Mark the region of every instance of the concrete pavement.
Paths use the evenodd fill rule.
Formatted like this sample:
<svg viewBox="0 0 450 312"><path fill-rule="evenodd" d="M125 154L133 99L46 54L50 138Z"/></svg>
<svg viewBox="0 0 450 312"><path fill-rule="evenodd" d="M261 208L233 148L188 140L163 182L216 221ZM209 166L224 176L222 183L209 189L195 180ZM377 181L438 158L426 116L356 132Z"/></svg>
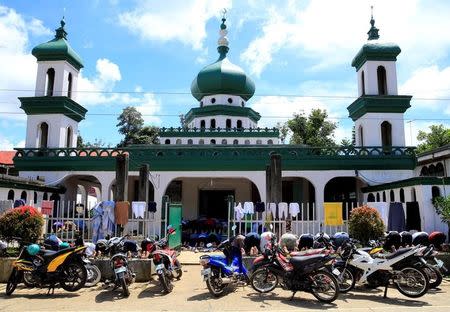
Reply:
<svg viewBox="0 0 450 312"><path fill-rule="evenodd" d="M388 292L388 298L384 299L382 290L367 290L363 288L359 288L348 294L342 294L333 304L323 304L317 301L312 295L299 292L292 301L288 301L291 293L278 288L273 293L262 295L254 291L251 287L239 288L232 290L221 298L213 298L209 293L204 283L200 277L200 265L194 265L184 266L184 273L182 279L176 282L173 292L167 295L163 294L160 286L157 282L145 283L136 283L131 286L131 295L128 299L122 297L119 289L115 291L107 290L100 286L92 288L86 288L76 293L68 293L58 288L53 296L46 296L46 289L27 289L20 285L10 298L5 296L5 284L0 284L0 311L184 311L313 311L317 310L344 311L427 311L450 311L450 281L445 281L440 290L432 290L426 295L420 298L412 299L402 296L396 289L390 288Z"/></svg>

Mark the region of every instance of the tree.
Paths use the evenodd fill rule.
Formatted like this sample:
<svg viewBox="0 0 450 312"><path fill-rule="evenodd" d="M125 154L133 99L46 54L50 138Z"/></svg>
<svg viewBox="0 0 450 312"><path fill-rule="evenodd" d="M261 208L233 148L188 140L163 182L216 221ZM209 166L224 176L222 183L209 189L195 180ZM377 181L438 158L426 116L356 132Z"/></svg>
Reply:
<svg viewBox="0 0 450 312"><path fill-rule="evenodd" d="M421 130L419 131L417 136L417 140L421 142L417 147L417 152L419 153L423 152L444 146L450 143L450 128L446 128L441 124L439 125L432 125L429 127L430 131L429 133Z"/></svg>
<svg viewBox="0 0 450 312"><path fill-rule="evenodd" d="M158 133L159 135L159 129L154 126L144 126L144 121L140 112L134 107L126 107L118 118L118 122L117 127L119 127L118 131L125 136L123 140L118 144L118 147L124 147L133 144L159 144Z"/></svg>
<svg viewBox="0 0 450 312"><path fill-rule="evenodd" d="M154 126L146 126L141 129L138 132L132 139L132 144L159 144L159 137L158 139L159 132L159 128L158 128Z"/></svg>
<svg viewBox="0 0 450 312"><path fill-rule="evenodd" d="M286 124L285 124L278 122L276 125L276 127L279 131L279 139L280 139L282 144L284 144L286 138L289 132L289 129Z"/></svg>
<svg viewBox="0 0 450 312"><path fill-rule="evenodd" d="M78 135L77 138L77 148L84 148L85 146L83 139L81 135Z"/></svg>
<svg viewBox="0 0 450 312"><path fill-rule="evenodd" d="M106 143L101 139L95 138L93 142L87 141L85 144L84 140L81 135L78 135L77 140L77 148L92 148L111 147L111 143Z"/></svg>
<svg viewBox="0 0 450 312"><path fill-rule="evenodd" d="M351 211L349 222L349 233L351 237L357 239L364 244L368 244L369 240L378 239L383 236L385 226L378 211L374 208L365 205L361 207L356 208Z"/></svg>
<svg viewBox="0 0 450 312"><path fill-rule="evenodd" d="M342 147L350 147L354 146L352 142L352 141L347 138L345 138L341 140L340 145Z"/></svg>
<svg viewBox="0 0 450 312"><path fill-rule="evenodd" d="M336 146L334 139L334 132L337 127L337 123L327 120L328 116L326 110L317 109L313 109L307 118L304 114L294 114L293 119L289 120L286 124L291 134L290 144L302 144L314 147L329 147Z"/></svg>

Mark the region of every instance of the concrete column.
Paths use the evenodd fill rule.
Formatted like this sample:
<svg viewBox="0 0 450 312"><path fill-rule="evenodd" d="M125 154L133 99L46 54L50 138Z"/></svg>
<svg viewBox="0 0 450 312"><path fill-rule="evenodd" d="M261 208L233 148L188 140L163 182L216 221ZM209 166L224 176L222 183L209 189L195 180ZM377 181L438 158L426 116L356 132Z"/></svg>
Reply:
<svg viewBox="0 0 450 312"><path fill-rule="evenodd" d="M128 196L128 176L129 160L128 155L124 154L116 156L116 191L114 195L114 201L122 201L127 200Z"/></svg>
<svg viewBox="0 0 450 312"><path fill-rule="evenodd" d="M324 203L324 195L325 183L316 183L314 184L315 188L315 200L316 220L320 221L321 223L321 227L323 226L322 221L323 223L324 215L323 205Z"/></svg>
<svg viewBox="0 0 450 312"><path fill-rule="evenodd" d="M149 164L145 164L140 167L139 176L139 184L138 199L139 201L143 201L148 202L149 184Z"/></svg>

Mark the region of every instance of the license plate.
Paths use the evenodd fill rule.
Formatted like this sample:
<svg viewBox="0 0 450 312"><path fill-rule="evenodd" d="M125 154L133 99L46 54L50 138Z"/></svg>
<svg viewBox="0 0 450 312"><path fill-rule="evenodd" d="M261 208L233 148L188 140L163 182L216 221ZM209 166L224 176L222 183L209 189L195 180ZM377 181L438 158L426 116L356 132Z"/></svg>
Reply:
<svg viewBox="0 0 450 312"><path fill-rule="evenodd" d="M444 264L444 262L442 260L436 259L435 260L437 264L438 268L442 268Z"/></svg>
<svg viewBox="0 0 450 312"><path fill-rule="evenodd" d="M337 276L339 276L341 274L339 270L336 268L332 270L332 273Z"/></svg>
<svg viewBox="0 0 450 312"><path fill-rule="evenodd" d="M118 273L126 272L127 270L127 268L125 267L119 267L121 268L117 268L114 270L115 274L120 274Z"/></svg>
<svg viewBox="0 0 450 312"><path fill-rule="evenodd" d="M211 274L211 270L212 269L209 268L201 270L201 276L203 276L203 279L204 281L208 279Z"/></svg>
<svg viewBox="0 0 450 312"><path fill-rule="evenodd" d="M158 264L155 269L157 271L163 270L164 268L164 264Z"/></svg>

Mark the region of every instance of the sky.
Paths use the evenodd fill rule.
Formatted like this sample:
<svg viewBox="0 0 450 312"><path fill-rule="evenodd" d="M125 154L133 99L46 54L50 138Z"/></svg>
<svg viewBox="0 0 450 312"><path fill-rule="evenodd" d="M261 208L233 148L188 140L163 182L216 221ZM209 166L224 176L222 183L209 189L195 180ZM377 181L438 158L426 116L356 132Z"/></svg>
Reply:
<svg viewBox="0 0 450 312"><path fill-rule="evenodd" d="M89 110L86 117L79 125L79 132L85 141L100 140L106 144L116 145L122 139L116 128L118 114L127 106L135 106L144 116L145 124L163 127L179 127L179 116L199 104L190 93L191 82L202 68L218 59L217 43L222 8L227 9L227 25L230 50L228 57L235 64L241 67L255 81L256 93L247 104L262 115L259 126L270 127L285 121L295 113L308 113L315 108L326 109L331 119L339 124L334 139L350 138L353 124L346 109L357 97L356 70L349 64L367 38L367 32L370 27L370 7L374 5L374 17L382 40L396 43L403 49L397 60L399 94L413 95L412 106L405 114L406 145L417 145L416 135L419 130L427 130L430 125L442 123L450 128L450 18L450 0L323 0L303 1L247 0L189 0L154 1L150 0L42 0L36 1L20 0L0 1L0 150L6 150L25 146L26 116L21 109L17 96L34 96L37 64L30 52L34 46L52 39L63 15L70 44L83 59L84 65L78 83L78 102Z"/></svg>

